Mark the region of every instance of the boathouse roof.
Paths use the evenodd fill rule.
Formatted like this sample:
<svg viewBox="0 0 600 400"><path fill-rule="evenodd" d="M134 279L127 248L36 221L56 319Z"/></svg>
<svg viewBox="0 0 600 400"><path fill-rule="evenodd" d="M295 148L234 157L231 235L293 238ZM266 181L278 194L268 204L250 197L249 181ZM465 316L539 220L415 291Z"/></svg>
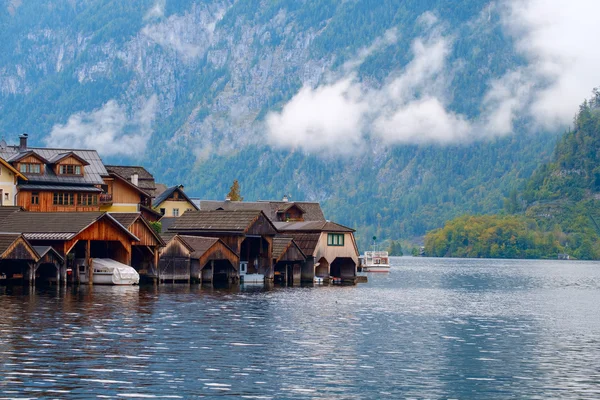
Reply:
<svg viewBox="0 0 600 400"><path fill-rule="evenodd" d="M302 260L306 259L305 255L301 248L297 244L292 237L276 236L273 240L273 247L272 256L276 263L282 260L290 248L295 248L300 255Z"/></svg>
<svg viewBox="0 0 600 400"><path fill-rule="evenodd" d="M286 235L293 237L294 241L305 255L310 255L314 254L316 248L319 242L321 233L310 233L286 232Z"/></svg>
<svg viewBox="0 0 600 400"><path fill-rule="evenodd" d="M234 210L230 211L218 210L212 211L188 211L178 217L169 230L175 232L205 231L210 232L226 232L247 233L258 221L262 219L262 227L260 230L265 234L271 234L275 235L276 229L261 210Z"/></svg>
<svg viewBox="0 0 600 400"><path fill-rule="evenodd" d="M0 206L0 222L2 221L10 215L16 212L20 212L23 209L19 206Z"/></svg>
<svg viewBox="0 0 600 400"><path fill-rule="evenodd" d="M278 231L282 232L287 231L321 232L355 232L355 230L345 226L329 221L304 221L300 222L273 222Z"/></svg>
<svg viewBox="0 0 600 400"><path fill-rule="evenodd" d="M326 221L319 203L309 202L261 201L253 202L243 201L230 201L196 200L195 203L199 206L200 210L262 210L271 221L278 221L277 214L284 212L295 205L303 212L303 219L306 221Z"/></svg>
<svg viewBox="0 0 600 400"><path fill-rule="evenodd" d="M38 261L40 258L39 254L35 250L22 234L14 233L0 233L0 259L27 260Z"/></svg>
<svg viewBox="0 0 600 400"><path fill-rule="evenodd" d="M15 233L21 233L29 240L69 240L75 237L79 233L99 220L103 218L108 218L115 224L124 230L133 239L137 241L140 240L129 231L108 213L104 212L17 212L11 214L0 222L0 232Z"/></svg>

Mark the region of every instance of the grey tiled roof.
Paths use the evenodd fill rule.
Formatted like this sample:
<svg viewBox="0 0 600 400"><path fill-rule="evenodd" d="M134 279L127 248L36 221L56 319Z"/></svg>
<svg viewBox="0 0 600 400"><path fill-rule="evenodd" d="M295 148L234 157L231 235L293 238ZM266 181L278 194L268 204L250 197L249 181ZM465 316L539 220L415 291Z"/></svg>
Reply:
<svg viewBox="0 0 600 400"><path fill-rule="evenodd" d="M135 212L137 213L110 213L111 216L115 219L122 225L127 228L128 228L140 217L140 213Z"/></svg>
<svg viewBox="0 0 600 400"><path fill-rule="evenodd" d="M15 212L19 212L21 211L21 207L17 206L0 206L0 222L10 215Z"/></svg>
<svg viewBox="0 0 600 400"><path fill-rule="evenodd" d="M319 241L321 233L306 233L290 232L286 232L286 235L292 236L295 242L299 247L305 255L314 255L314 253Z"/></svg>
<svg viewBox="0 0 600 400"><path fill-rule="evenodd" d="M217 238L212 238L202 237L183 235L178 235L189 247L193 249L191 256L193 258L199 258L210 249L213 245L220 240Z"/></svg>
<svg viewBox="0 0 600 400"><path fill-rule="evenodd" d="M224 201L202 200L195 200L201 210L215 210L219 209L228 210L259 210L263 211L271 221L277 221L277 212L285 211L295 204L304 212L303 217L305 221L326 221L319 203L309 202L295 202L273 201L243 202L245 201Z"/></svg>
<svg viewBox="0 0 600 400"><path fill-rule="evenodd" d="M117 174L131 183L131 176L137 173L138 177L138 187L146 192L152 196L154 196L156 187L155 180L152 174L149 173L144 167L138 166L127 166L105 165L108 172Z"/></svg>
<svg viewBox="0 0 600 400"><path fill-rule="evenodd" d="M258 217L262 212L258 210L232 211L187 211L182 216L178 217L169 230L175 232L195 231L240 232L245 232Z"/></svg>
<svg viewBox="0 0 600 400"><path fill-rule="evenodd" d="M278 231L283 232L293 231L316 232L354 232L354 230L352 229L336 223L328 221L306 221L302 222L273 222Z"/></svg>
<svg viewBox="0 0 600 400"><path fill-rule="evenodd" d="M126 231L133 239L139 240L109 214L102 212L17 212L10 215L0 222L0 232L15 233L22 233L28 240L70 240L83 230L105 215Z"/></svg>
<svg viewBox="0 0 600 400"><path fill-rule="evenodd" d="M0 233L0 257L21 235L17 233Z"/></svg>
<svg viewBox="0 0 600 400"><path fill-rule="evenodd" d="M18 146L8 146L4 148L0 148L0 156L8 161L19 157L19 155L28 152L32 152L49 162L49 160L56 159L60 155L72 152L90 164L84 167L85 174L82 176L76 176L56 175L52 169L47 163L44 174L39 175L35 174L23 174L32 182L41 182L71 184L104 184L102 176L109 175L98 153L94 150L55 149L51 148L28 148L24 151L20 151Z"/></svg>
<svg viewBox="0 0 600 400"><path fill-rule="evenodd" d="M37 252L40 257L44 257L48 252L53 252L57 258L58 257L64 263L64 259L53 247L49 246L32 246L36 252Z"/></svg>

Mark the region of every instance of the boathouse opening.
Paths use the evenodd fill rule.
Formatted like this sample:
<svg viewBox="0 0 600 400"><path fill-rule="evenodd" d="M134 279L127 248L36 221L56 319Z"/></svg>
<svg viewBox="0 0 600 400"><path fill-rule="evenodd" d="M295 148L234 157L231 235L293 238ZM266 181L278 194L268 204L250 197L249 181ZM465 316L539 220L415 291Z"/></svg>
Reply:
<svg viewBox="0 0 600 400"><path fill-rule="evenodd" d="M330 275L337 278L341 278L343 280L347 280L354 279L356 275L356 264L352 258L346 257L336 257L331 264Z"/></svg>
<svg viewBox="0 0 600 400"><path fill-rule="evenodd" d="M264 237L258 236L246 236L246 238L242 241L240 255L240 262L247 262L247 274L262 274L266 276L270 275L271 266L271 262L269 254L269 242Z"/></svg>
<svg viewBox="0 0 600 400"><path fill-rule="evenodd" d="M317 262L319 263L315 263L315 276L317 277L326 278L330 276L329 270L330 270L328 261L323 257Z"/></svg>
<svg viewBox="0 0 600 400"><path fill-rule="evenodd" d="M60 266L53 263L43 263L36 267L35 278L36 284L58 284L60 281Z"/></svg>
<svg viewBox="0 0 600 400"><path fill-rule="evenodd" d="M27 261L21 260L2 260L0 263L0 284L24 284L29 278L28 273L29 275L30 265Z"/></svg>

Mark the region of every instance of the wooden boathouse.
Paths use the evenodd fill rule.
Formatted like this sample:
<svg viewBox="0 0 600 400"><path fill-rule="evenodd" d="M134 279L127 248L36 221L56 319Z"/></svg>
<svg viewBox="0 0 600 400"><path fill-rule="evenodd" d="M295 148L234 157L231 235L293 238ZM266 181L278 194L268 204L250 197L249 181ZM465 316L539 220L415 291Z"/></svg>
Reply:
<svg viewBox="0 0 600 400"><path fill-rule="evenodd" d="M132 243L140 242L138 238L109 214L101 212L53 212L55 213L18 211L10 214L0 222L0 232L18 234L23 236L32 246L42 248L52 247L43 256L47 256L45 264L54 264L55 268L61 271L60 281L79 281L79 273L88 273L91 279L93 275L93 269L89 268L91 258L110 258L127 265L131 265L132 253ZM65 260L66 268L61 269L59 257Z"/></svg>
<svg viewBox="0 0 600 400"><path fill-rule="evenodd" d="M230 211L220 210L213 211L188 211L178 218L171 226L168 232L182 235L218 238L239 257L239 263L245 263L247 274L262 274L267 279L273 279L274 275L272 260L273 246L273 240L277 232L273 224L261 210L234 210Z"/></svg>
<svg viewBox="0 0 600 400"><path fill-rule="evenodd" d="M134 213L110 213L110 215L138 239L136 242L132 242L131 263L130 265L140 274L140 278L144 280L154 280L158 279L158 269L160 253L160 248L165 246L165 243L157 232L152 228L142 212L136 212Z"/></svg>
<svg viewBox="0 0 600 400"><path fill-rule="evenodd" d="M273 262L275 278L276 282L285 284L290 286L301 284L301 276L302 266L306 261L307 258L292 237L276 236L273 242Z"/></svg>
<svg viewBox="0 0 600 400"><path fill-rule="evenodd" d="M239 256L221 240L215 237L205 237L174 234L163 234L166 244L162 250L159 265L160 281L188 281L205 283L226 282L234 282L239 280Z"/></svg>

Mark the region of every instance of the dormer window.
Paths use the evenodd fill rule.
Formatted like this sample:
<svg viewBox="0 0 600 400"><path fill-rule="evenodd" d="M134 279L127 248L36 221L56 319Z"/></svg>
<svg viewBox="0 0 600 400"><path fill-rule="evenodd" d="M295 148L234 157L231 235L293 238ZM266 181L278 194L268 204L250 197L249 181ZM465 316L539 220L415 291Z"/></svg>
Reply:
<svg viewBox="0 0 600 400"><path fill-rule="evenodd" d="M41 172L41 164L37 163L20 163L19 168L19 169L21 173L30 174L40 174Z"/></svg>
<svg viewBox="0 0 600 400"><path fill-rule="evenodd" d="M66 165L62 164L64 165L59 165L59 174L64 175L82 175L82 167L78 165Z"/></svg>

